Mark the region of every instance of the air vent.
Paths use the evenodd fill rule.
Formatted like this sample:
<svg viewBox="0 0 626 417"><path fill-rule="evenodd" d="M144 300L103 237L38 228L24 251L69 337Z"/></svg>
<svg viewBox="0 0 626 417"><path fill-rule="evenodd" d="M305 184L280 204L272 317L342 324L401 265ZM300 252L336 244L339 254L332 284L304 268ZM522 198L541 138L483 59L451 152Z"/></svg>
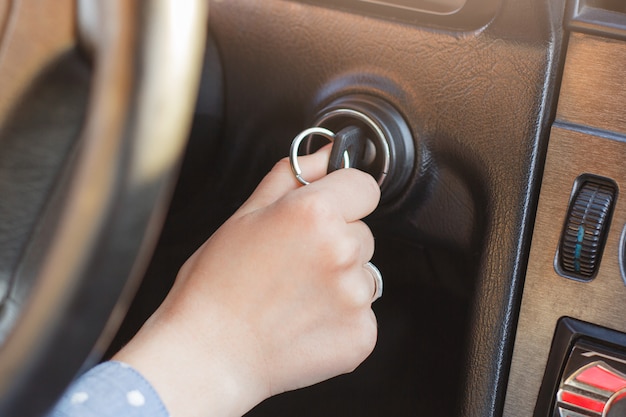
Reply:
<svg viewBox="0 0 626 417"><path fill-rule="evenodd" d="M584 175L577 180L569 207L555 264L558 272L565 277L583 281L592 280L597 274L604 246L609 229L612 211L617 194L617 189L614 183L610 180L596 176Z"/></svg>

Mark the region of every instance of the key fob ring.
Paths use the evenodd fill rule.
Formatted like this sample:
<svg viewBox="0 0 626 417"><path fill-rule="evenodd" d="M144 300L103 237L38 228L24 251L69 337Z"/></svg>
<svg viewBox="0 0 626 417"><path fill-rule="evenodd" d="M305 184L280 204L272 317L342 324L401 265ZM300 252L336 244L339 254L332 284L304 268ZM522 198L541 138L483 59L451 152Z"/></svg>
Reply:
<svg viewBox="0 0 626 417"><path fill-rule="evenodd" d="M296 136L292 142L290 150L289 159L292 172L298 181L303 185L308 185L310 182L306 180L302 177L302 171L298 162L298 153L301 143L308 137L317 135L325 138L331 142L333 142L335 138L335 133L326 128L318 127L312 127L303 131ZM344 168L350 168L350 159L348 153L344 152L343 158Z"/></svg>

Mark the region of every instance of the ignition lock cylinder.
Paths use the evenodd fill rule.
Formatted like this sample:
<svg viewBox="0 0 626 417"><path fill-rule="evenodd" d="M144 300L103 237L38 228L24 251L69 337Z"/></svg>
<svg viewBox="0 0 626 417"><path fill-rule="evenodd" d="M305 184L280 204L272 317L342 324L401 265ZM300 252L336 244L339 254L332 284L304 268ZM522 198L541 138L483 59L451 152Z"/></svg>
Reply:
<svg viewBox="0 0 626 417"><path fill-rule="evenodd" d="M297 161L300 144L304 142L305 154L312 153L325 143L320 138L332 141L333 145L328 166L328 173L346 167L357 168L372 175L377 181L381 189L381 199L384 203L396 196L407 183L413 170L415 162L415 147L410 129L397 109L382 99L366 95L350 95L335 100L321 110L318 114L313 127L300 133L293 141L290 156L294 173L301 183L305 183Z"/></svg>

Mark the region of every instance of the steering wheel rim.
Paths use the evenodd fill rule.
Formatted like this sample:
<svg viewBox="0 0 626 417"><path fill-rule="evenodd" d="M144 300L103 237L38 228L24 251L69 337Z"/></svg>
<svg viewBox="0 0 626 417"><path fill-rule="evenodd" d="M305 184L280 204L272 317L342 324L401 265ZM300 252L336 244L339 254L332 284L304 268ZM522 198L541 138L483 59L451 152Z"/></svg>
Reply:
<svg viewBox="0 0 626 417"><path fill-rule="evenodd" d="M0 349L0 415L36 416L45 412L81 367L94 362L105 348L133 294L158 236L185 144L196 95L206 35L208 2L201 0L154 0L130 2L126 0L78 0L75 17L77 41L92 53L93 75L87 113L77 149L62 173L49 201L12 278L8 298L13 297L15 314L2 315L4 341ZM10 36L11 15L5 28ZM18 9L14 0L12 12Z"/></svg>

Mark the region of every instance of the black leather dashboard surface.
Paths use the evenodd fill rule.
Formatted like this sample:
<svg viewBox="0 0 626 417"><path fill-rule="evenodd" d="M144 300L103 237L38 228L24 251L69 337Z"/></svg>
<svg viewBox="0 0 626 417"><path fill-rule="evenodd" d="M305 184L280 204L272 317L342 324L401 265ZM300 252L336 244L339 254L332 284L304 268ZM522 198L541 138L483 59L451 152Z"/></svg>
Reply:
<svg viewBox="0 0 626 417"><path fill-rule="evenodd" d="M287 155L292 138L311 123L318 108L347 92L381 96L401 111L418 141L419 162L409 185L397 199L380 207L367 221L376 236L377 251L374 260L385 276L385 296L373 306L379 318L379 345L370 359L353 376L341 377L320 386L272 399L250 414L254 416L277 415L445 416L486 417L501 414L522 279L525 268L538 188L556 90L563 37L564 0L503 0L493 19L483 27L468 32L396 21L351 10L283 0L232 0L211 2L210 28L222 62L224 93L223 119L217 141L207 146L206 177L182 173L181 186L188 186L186 205L175 201L165 233L164 245L184 236L190 248L177 247L181 259L241 203L276 161ZM185 227L190 214L210 219ZM192 138L192 146L210 138Z"/></svg>

